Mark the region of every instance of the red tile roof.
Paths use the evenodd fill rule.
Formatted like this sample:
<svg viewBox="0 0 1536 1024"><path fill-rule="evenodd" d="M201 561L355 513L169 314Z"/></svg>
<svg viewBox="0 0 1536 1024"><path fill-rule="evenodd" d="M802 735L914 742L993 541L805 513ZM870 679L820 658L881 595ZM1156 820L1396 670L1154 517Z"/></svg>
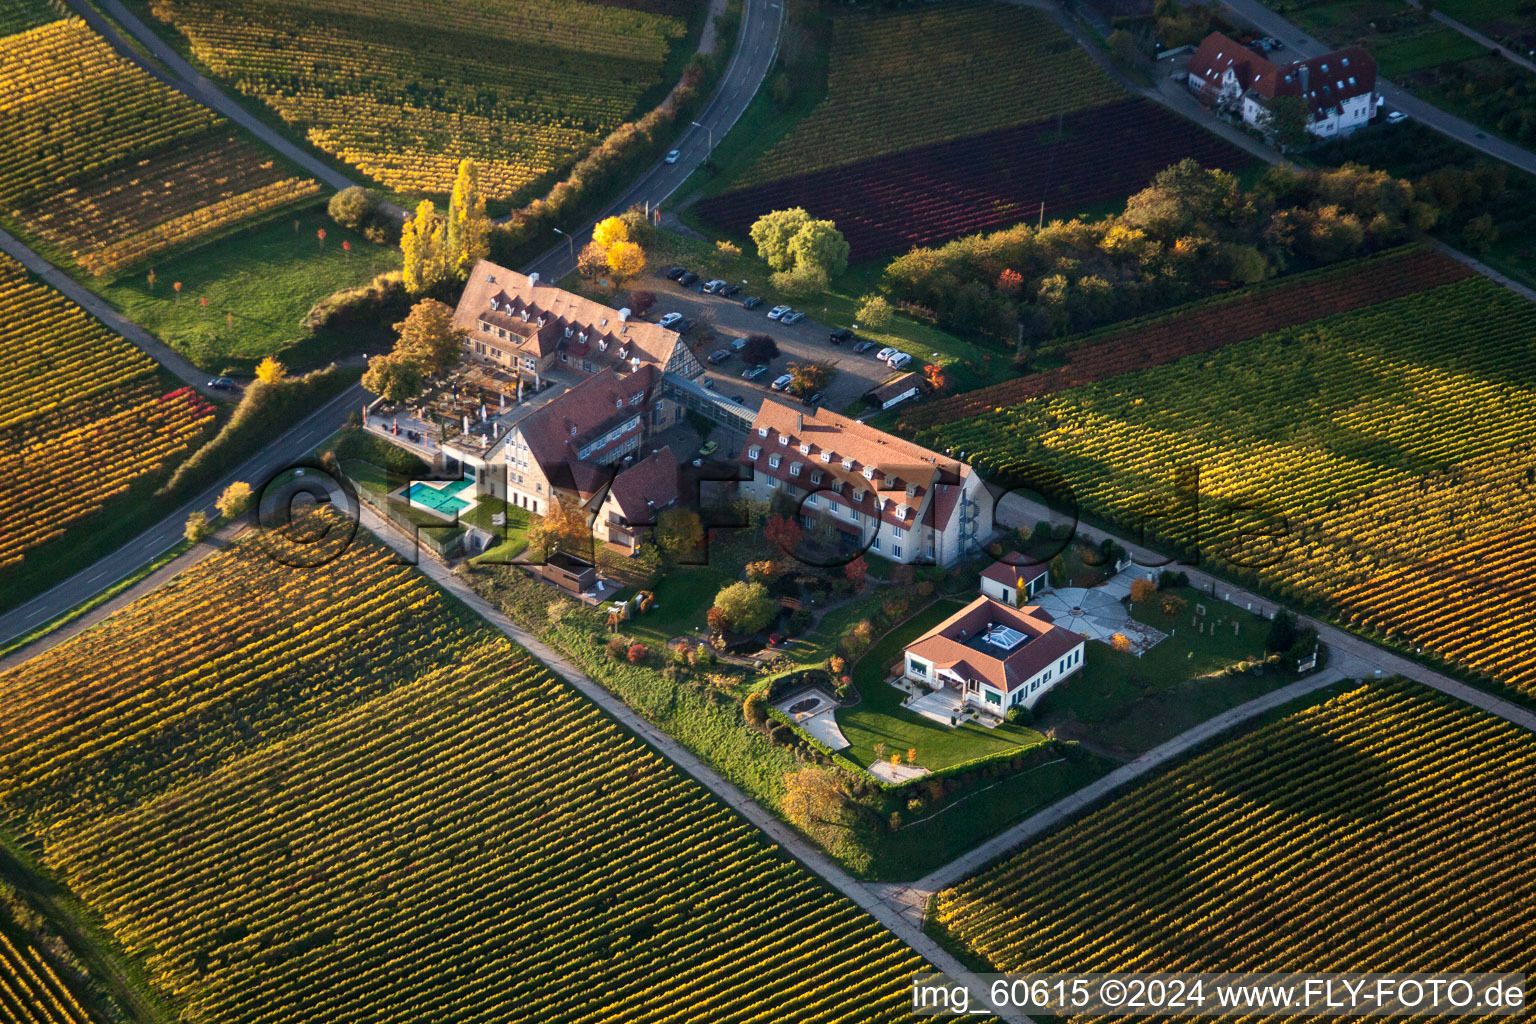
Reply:
<svg viewBox="0 0 1536 1024"><path fill-rule="evenodd" d="M1022 589L1039 577L1046 575L1048 567L1043 564L1027 562L1020 552L1010 551L982 572L981 576L1006 586Z"/></svg>
<svg viewBox="0 0 1536 1024"><path fill-rule="evenodd" d="M947 669L964 678L983 682L1006 694L1018 688L1081 644L1084 638L1053 623L1034 606L1016 609L985 596L981 596L906 646L905 650L939 668ZM1006 626L1025 635L1029 639L1011 653L999 658L977 649L976 639L994 624Z"/></svg>
<svg viewBox="0 0 1536 1024"><path fill-rule="evenodd" d="M587 460L600 462L604 453L644 429L644 424L660 374L654 366L645 365L638 372L622 377L611 368L586 379L525 417L514 427L513 433L520 433L541 469L557 486L563 486L570 466L582 461L581 450L630 419L640 416L640 424L621 437L588 454Z"/></svg>
<svg viewBox="0 0 1536 1024"><path fill-rule="evenodd" d="M651 523L655 514L676 502L680 495L677 460L670 448L663 447L644 459L621 471L613 480L610 496L627 522L634 524Z"/></svg>
<svg viewBox="0 0 1536 1024"><path fill-rule="evenodd" d="M1219 89L1221 76L1229 69L1233 70L1242 91L1252 90L1259 97L1270 100L1278 96L1305 96L1315 119L1347 99L1374 93L1378 66L1369 52L1359 46L1351 46L1316 57L1280 66L1221 33L1212 33L1201 44L1187 65L1191 78L1212 91Z"/></svg>

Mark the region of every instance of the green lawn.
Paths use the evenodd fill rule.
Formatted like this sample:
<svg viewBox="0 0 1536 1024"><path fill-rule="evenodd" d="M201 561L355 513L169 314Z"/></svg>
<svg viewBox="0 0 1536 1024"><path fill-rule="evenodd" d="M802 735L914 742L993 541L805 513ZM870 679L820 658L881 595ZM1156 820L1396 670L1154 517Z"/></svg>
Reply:
<svg viewBox="0 0 1536 1024"><path fill-rule="evenodd" d="M1293 681L1295 674L1268 668L1264 675L1227 675L1221 670L1245 659L1262 658L1270 624L1259 616L1186 588L1169 591L1187 602L1187 606L1170 617L1158 606L1162 595L1133 605L1132 617L1170 635L1139 658L1094 641L1086 645L1084 669L1050 691L1036 707L1036 723L1129 759L1222 711ZM1196 608L1203 604L1207 613L1197 625Z"/></svg>
<svg viewBox="0 0 1536 1024"><path fill-rule="evenodd" d="M396 247L371 243L358 234L338 227L319 207L281 217L159 261L152 266L157 280L151 290L147 267L111 283L90 279L86 283L134 321L211 374L225 370L246 373L264 356L280 352L293 370L325 363L339 353L290 349L305 335L298 323L316 302L338 290L365 283L379 273L400 268L400 253ZM327 235L323 246L316 234L322 227ZM173 287L178 280L183 285L179 297ZM341 247L344 241L351 245L350 255Z"/></svg>
<svg viewBox="0 0 1536 1024"><path fill-rule="evenodd" d="M832 282L827 294L810 299L784 296L769 285L769 267L752 254L751 240L737 240L744 254L736 257L722 256L712 241L702 241L663 230L648 251L651 265L685 264L703 276L748 283L745 290L764 299L765 307L783 302L805 311L808 317L831 326L847 326L856 322L856 312L864 295L878 292L885 263L880 261L853 266ZM897 313L888 326L877 330L861 324L858 333L865 339L911 353L915 364L937 362L945 367L951 391L966 391L1015 375L1011 350L962 339Z"/></svg>
<svg viewBox="0 0 1536 1024"><path fill-rule="evenodd" d="M886 669L900 657L903 646L962 607L960 602L941 598L883 637L855 665L851 676L862 700L858 705L836 712L837 723L851 746L843 753L856 763L866 767L876 759L875 746L884 742L886 755L916 750L918 765L935 770L983 756L1035 746L1045 738L1035 729L1005 724L992 729L969 722L953 728L938 724L900 706L905 693L885 683Z"/></svg>
<svg viewBox="0 0 1536 1024"><path fill-rule="evenodd" d="M712 552L709 565L667 565L653 588L656 604L652 609L626 623L625 631L656 645L663 645L674 636L687 635L702 637L706 614L720 589L739 578L741 572L727 572L713 564L730 565L730 561Z"/></svg>
<svg viewBox="0 0 1536 1024"><path fill-rule="evenodd" d="M1441 64L1451 63L1486 55L1486 50L1464 35L1448 27L1438 25L1422 30L1388 36L1373 45L1370 50L1378 62L1380 72L1384 77L1395 78Z"/></svg>

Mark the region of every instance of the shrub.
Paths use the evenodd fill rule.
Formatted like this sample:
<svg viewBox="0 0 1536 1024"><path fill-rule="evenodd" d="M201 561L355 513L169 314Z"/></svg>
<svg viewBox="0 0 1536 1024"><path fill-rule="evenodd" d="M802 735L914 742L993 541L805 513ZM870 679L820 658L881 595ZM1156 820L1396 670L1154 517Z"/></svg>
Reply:
<svg viewBox="0 0 1536 1024"><path fill-rule="evenodd" d="M623 636L615 635L608 638L605 645L606 654L611 660L618 661L622 660L628 655L629 643Z"/></svg>
<svg viewBox="0 0 1536 1024"><path fill-rule="evenodd" d="M639 664L644 661L648 653L648 650L645 644L637 642L629 646L626 655L628 661L632 664Z"/></svg>
<svg viewBox="0 0 1536 1024"><path fill-rule="evenodd" d="M338 225L356 230L378 223L382 216L380 199L376 194L360 186L352 186L336 192L327 203L328 214Z"/></svg>
<svg viewBox="0 0 1536 1024"><path fill-rule="evenodd" d="M743 712L746 722L755 728L761 729L767 723L766 700L762 692L753 692L747 696L743 702Z"/></svg>
<svg viewBox="0 0 1536 1024"><path fill-rule="evenodd" d="M1021 704L1010 707L1005 715L1006 723L1014 725L1029 725L1033 719L1032 711Z"/></svg>

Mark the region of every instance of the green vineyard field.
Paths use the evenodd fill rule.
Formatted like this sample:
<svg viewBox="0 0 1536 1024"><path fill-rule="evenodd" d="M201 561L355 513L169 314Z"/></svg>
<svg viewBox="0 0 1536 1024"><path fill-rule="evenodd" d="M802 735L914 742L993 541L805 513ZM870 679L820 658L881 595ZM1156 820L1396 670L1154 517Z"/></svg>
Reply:
<svg viewBox="0 0 1536 1024"><path fill-rule="evenodd" d="M5 907L0 904L0 1024L95 1024L100 1019L88 1010L36 946L21 935L14 922L9 920Z"/></svg>
<svg viewBox="0 0 1536 1024"><path fill-rule="evenodd" d="M1530 635L1536 584L1517 545L1507 548L1493 537L1515 526L1507 510L1529 508L1532 483L1529 422L1536 413L1536 321L1526 300L1479 276L1268 334L1208 353L1047 395L918 432L923 441L955 452L996 477L1037 480L1043 468L1062 475L1085 510L1129 529L1148 523L1148 538L1187 556L1197 549L1226 573L1261 582L1289 601L1315 602L1340 617L1470 668L1524 692L1536 687L1536 649L1531 641L1483 644L1472 664L1470 635L1447 646L1447 624L1428 628L1446 602L1412 592L1422 562L1487 542L1488 556L1511 555L1495 577L1481 576L1489 598L1502 598L1513 618L1498 625L1517 637ZM1412 602L1366 600L1389 577ZM1176 477L1189 484L1198 470L1199 505L1174 490ZM1484 459L1485 469L1464 474L1457 467ZM1475 632L1487 624L1473 616L1466 625Z"/></svg>
<svg viewBox="0 0 1536 1024"><path fill-rule="evenodd" d="M1536 957L1536 929L1527 892L1536 861L1535 742L1528 731L1416 685L1390 682L1362 687L1222 744L1076 820L938 896L935 917L948 936L1001 971L1443 971L1527 971Z"/></svg>
<svg viewBox="0 0 1536 1024"><path fill-rule="evenodd" d="M745 187L898 151L1070 113L1123 99L1126 93L1042 12L994 2L948 5L876 15L849 15L835 20L827 97L733 185Z"/></svg>
<svg viewBox="0 0 1536 1024"><path fill-rule="evenodd" d="M660 83L672 49L686 35L686 21L671 15L575 0L504 0L472 5L417 4L401 0L298 0L254 6L222 0L154 0L153 14L185 35L196 59L307 135L311 143L398 191L448 193L461 158L476 159L482 188L489 197L506 198L545 175L563 168L634 113L642 96Z"/></svg>
<svg viewBox="0 0 1536 1024"><path fill-rule="evenodd" d="M93 912L183 1018L214 1022L321 1020L420 1021L673 1021L681 1018L717 1021L904 1021L909 977L923 962L867 915L778 851L757 830L513 646L485 628L369 540L316 570L294 571L273 563L255 542L209 558L151 596L0 678L0 817Z"/></svg>

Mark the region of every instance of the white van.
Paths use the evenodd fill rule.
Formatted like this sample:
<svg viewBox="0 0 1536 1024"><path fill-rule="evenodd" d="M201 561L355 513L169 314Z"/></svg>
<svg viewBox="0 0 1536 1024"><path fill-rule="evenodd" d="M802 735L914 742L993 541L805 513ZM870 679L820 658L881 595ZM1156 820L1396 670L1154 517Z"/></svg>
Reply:
<svg viewBox="0 0 1536 1024"><path fill-rule="evenodd" d="M912 357L909 353L901 352L895 352L887 361L891 368L897 370L903 369L912 362Z"/></svg>

